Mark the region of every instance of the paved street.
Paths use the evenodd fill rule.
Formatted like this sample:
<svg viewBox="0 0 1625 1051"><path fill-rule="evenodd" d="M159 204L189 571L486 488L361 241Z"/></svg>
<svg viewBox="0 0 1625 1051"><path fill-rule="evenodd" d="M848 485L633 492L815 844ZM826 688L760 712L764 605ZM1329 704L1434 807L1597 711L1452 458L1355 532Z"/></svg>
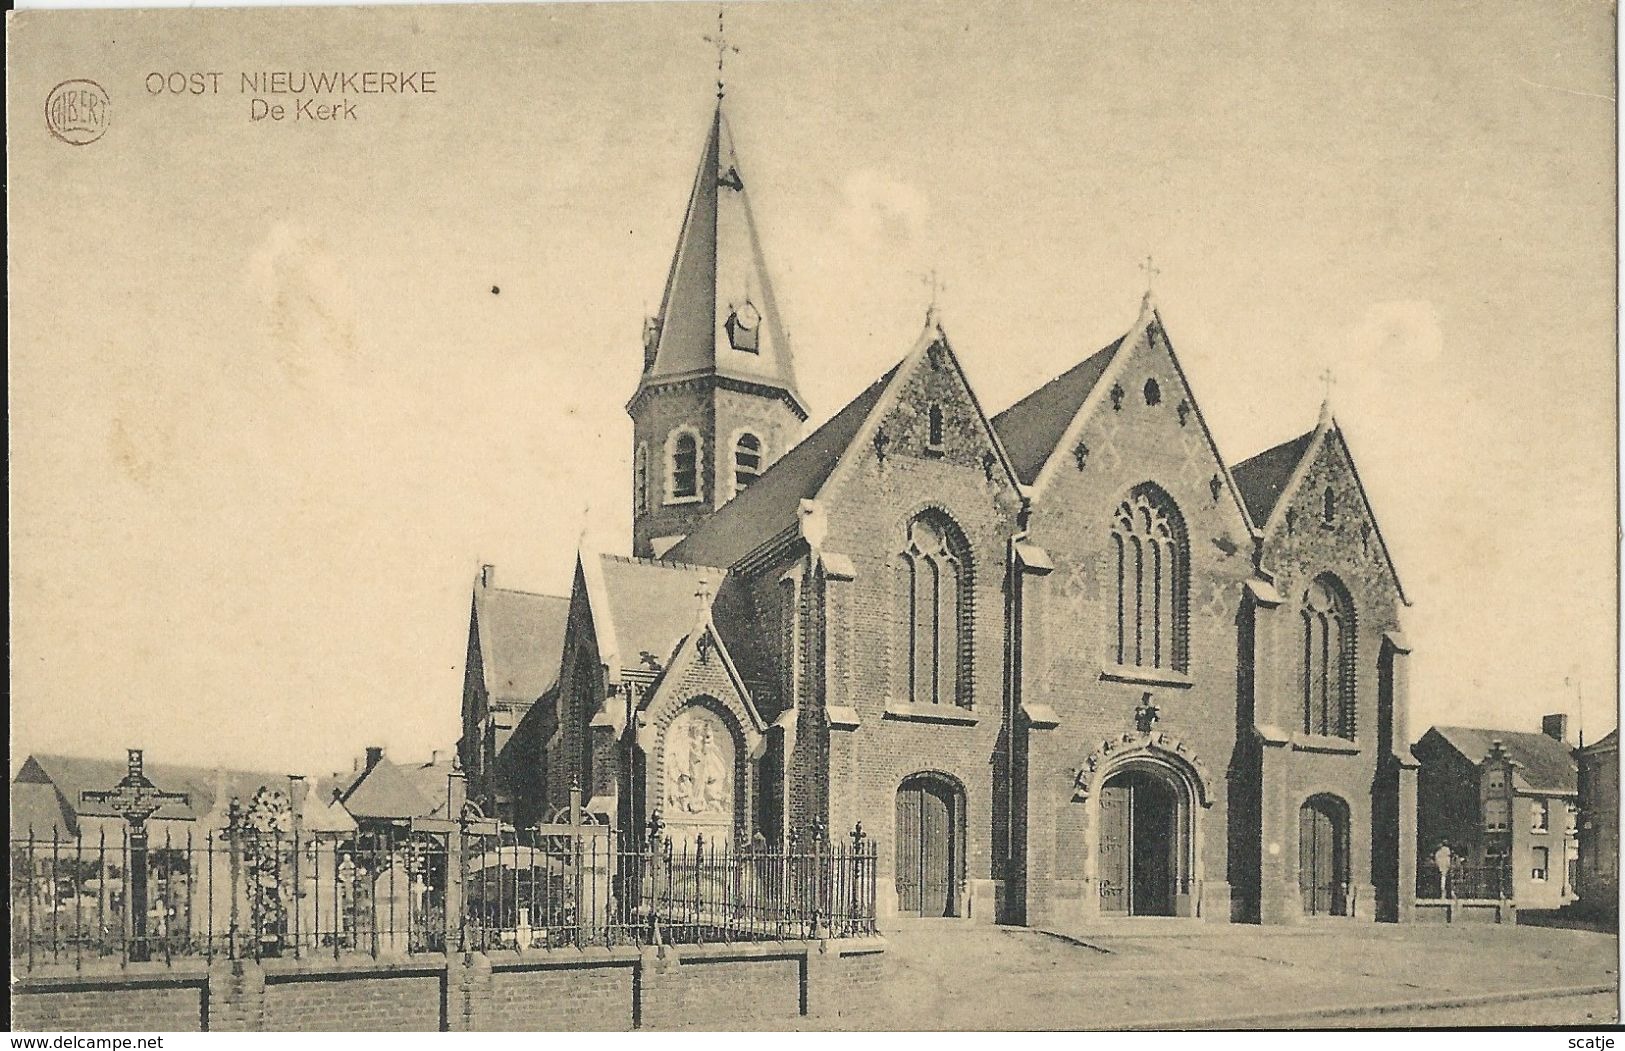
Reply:
<svg viewBox="0 0 1625 1051"><path fill-rule="evenodd" d="M1577 1025L1612 1023L1618 1015L1614 994L1554 996L1514 1002L1482 1002L1483 998L1523 991L1564 990L1617 984L1617 939L1612 935L1538 927L1317 924L1298 928L1206 927L1183 922L1147 920L1106 933L1053 932L936 922L906 922L889 929L888 988L879 1009L839 1019L840 1029L1055 1029L1135 1027L1174 1028L1231 1020L1237 1027L1300 1028L1317 1024L1310 1015L1321 1005L1345 1011L1320 1023L1340 1027L1372 1026ZM1448 1008L1392 1010L1396 1005L1444 999L1459 1004ZM1348 1009L1381 1006L1389 1011L1351 1014Z"/></svg>

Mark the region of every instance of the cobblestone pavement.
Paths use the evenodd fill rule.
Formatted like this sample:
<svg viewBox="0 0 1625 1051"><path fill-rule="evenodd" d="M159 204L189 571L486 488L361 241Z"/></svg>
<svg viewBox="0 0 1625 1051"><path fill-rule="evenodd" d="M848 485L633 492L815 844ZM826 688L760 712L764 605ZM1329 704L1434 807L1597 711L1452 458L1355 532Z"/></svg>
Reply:
<svg viewBox="0 0 1625 1051"><path fill-rule="evenodd" d="M1510 926L1400 926L1326 923L1287 928L1213 927L1181 921L1148 920L1145 927L1119 925L1108 932L1042 931L938 921L906 921L888 930L887 981L879 1003L820 1024L820 1028L887 1030L1169 1028L1253 1016L1251 1027L1303 1028L1317 1025L1313 1017L1269 1020L1270 1015L1470 997L1510 992L1618 985L1618 938L1585 931ZM1617 1000L1611 995L1545 997L1531 1001L1328 1017L1318 1024L1332 1026L1588 1025L1617 1021Z"/></svg>

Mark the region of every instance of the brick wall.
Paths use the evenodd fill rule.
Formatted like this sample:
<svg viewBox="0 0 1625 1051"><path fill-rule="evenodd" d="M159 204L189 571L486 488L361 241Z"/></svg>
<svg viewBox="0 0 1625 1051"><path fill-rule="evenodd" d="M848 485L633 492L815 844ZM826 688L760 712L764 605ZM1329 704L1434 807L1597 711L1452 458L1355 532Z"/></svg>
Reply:
<svg viewBox="0 0 1625 1051"><path fill-rule="evenodd" d="M124 987L65 986L13 997L12 1028L19 1031L140 1031L191 1032L200 1030L203 1016L201 1000L204 984L197 984Z"/></svg>
<svg viewBox="0 0 1625 1051"><path fill-rule="evenodd" d="M629 962L595 966L567 967L506 967L492 970L489 1007L482 1019L484 1029L499 1031L534 1031L556 1029L575 1031L615 1031L630 1028L634 1004L635 966Z"/></svg>
<svg viewBox="0 0 1625 1051"><path fill-rule="evenodd" d="M634 949L629 947L411 957L406 963L367 959L186 962L140 974L108 968L33 974L14 981L12 992L13 1028L23 1031L472 1031L625 1030L635 1028L783 1028L800 1015L835 1017L878 987L885 942L876 938L821 943L813 941Z"/></svg>
<svg viewBox="0 0 1625 1051"><path fill-rule="evenodd" d="M343 974L302 975L292 979L267 977L264 998L264 1029L270 1031L427 1031L441 1028L441 978L440 974L378 977Z"/></svg>

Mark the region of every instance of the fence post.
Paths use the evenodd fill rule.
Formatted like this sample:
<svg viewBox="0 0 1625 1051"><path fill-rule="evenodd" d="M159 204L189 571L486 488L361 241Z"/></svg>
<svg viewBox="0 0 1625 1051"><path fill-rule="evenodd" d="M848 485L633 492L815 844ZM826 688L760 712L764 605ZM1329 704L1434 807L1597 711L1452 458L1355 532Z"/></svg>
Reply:
<svg viewBox="0 0 1625 1051"><path fill-rule="evenodd" d="M240 918L239 891L242 885L240 832L243 812L240 800L234 796L229 805L227 830L229 859L230 903L228 941L228 957L234 960L239 958Z"/></svg>
<svg viewBox="0 0 1625 1051"><path fill-rule="evenodd" d="M822 940L828 936L828 907L825 880L825 826L821 820L815 820L812 827L813 847L813 925L812 934L814 938Z"/></svg>
<svg viewBox="0 0 1625 1051"><path fill-rule="evenodd" d="M650 944L657 947L662 944L661 915L661 880L664 870L664 853L662 849L663 820L659 809L655 808L651 813L648 823L648 848L650 880L649 893L650 923Z"/></svg>
<svg viewBox="0 0 1625 1051"><path fill-rule="evenodd" d="M465 812L466 796L466 774L456 766L447 775L448 816L454 825L446 834L445 849L445 888L443 906L443 924L444 946L446 953L467 951L466 928L464 921L465 843L468 816ZM500 837L497 846L500 852Z"/></svg>

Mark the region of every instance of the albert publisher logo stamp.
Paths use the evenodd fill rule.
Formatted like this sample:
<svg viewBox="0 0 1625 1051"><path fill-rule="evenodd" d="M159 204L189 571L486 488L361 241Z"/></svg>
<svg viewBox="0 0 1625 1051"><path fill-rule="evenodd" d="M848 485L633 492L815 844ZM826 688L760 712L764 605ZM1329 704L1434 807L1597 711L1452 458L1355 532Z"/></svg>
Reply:
<svg viewBox="0 0 1625 1051"><path fill-rule="evenodd" d="M104 89L94 81L86 79L71 79L58 84L48 95L45 105L46 126L52 135L62 141L75 146L87 145L100 139L106 132L110 117L110 98Z"/></svg>

